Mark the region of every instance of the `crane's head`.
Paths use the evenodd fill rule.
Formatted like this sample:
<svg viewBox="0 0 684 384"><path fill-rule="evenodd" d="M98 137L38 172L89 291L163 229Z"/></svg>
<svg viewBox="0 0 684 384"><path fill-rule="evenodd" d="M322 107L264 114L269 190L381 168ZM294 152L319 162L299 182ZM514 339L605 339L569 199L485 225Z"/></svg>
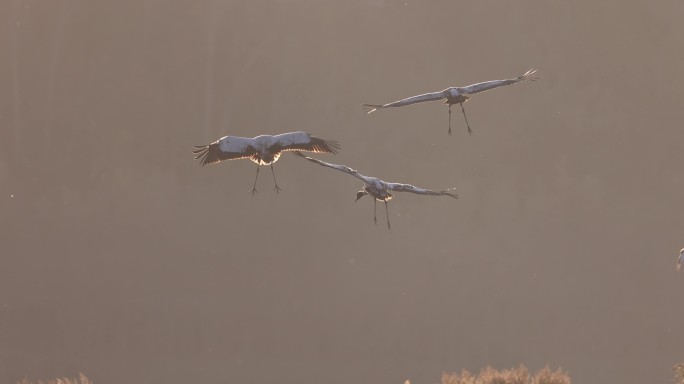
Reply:
<svg viewBox="0 0 684 384"><path fill-rule="evenodd" d="M356 200L355 202L359 200L361 198L368 194L368 193L365 189L363 190L358 191L356 196Z"/></svg>

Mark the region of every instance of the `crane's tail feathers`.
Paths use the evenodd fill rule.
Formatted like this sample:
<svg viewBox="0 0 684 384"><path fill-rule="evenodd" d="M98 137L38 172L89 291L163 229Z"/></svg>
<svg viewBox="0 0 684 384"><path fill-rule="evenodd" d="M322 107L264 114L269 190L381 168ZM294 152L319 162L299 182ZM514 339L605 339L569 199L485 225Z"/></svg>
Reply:
<svg viewBox="0 0 684 384"><path fill-rule="evenodd" d="M537 70L535 69L531 69L521 76L520 77L521 80L526 81L534 81L539 79L539 77L537 74Z"/></svg>
<svg viewBox="0 0 684 384"><path fill-rule="evenodd" d="M369 114L379 109L384 107L381 105L366 104L362 104L362 110L368 114Z"/></svg>

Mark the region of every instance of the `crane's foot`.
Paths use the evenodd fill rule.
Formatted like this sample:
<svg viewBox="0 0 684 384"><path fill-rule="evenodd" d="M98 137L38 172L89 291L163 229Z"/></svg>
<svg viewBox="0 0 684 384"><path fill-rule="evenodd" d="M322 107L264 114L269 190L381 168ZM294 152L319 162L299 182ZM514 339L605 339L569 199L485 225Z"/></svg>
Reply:
<svg viewBox="0 0 684 384"><path fill-rule="evenodd" d="M470 136L471 134L472 136L473 132L469 126L468 127L468 132Z"/></svg>
<svg viewBox="0 0 684 384"><path fill-rule="evenodd" d="M281 188L276 184L274 188L274 190L277 194L278 193L283 189Z"/></svg>
<svg viewBox="0 0 684 384"><path fill-rule="evenodd" d="M253 188L249 191L252 195L253 197L255 193L257 193L259 192L255 189L257 188Z"/></svg>
<svg viewBox="0 0 684 384"><path fill-rule="evenodd" d="M377 219L378 218L374 217L374 222L376 226L377 224Z"/></svg>
<svg viewBox="0 0 684 384"><path fill-rule="evenodd" d="M452 135L452 131L450 127L449 127L448 131L448 135L452 136L450 135Z"/></svg>

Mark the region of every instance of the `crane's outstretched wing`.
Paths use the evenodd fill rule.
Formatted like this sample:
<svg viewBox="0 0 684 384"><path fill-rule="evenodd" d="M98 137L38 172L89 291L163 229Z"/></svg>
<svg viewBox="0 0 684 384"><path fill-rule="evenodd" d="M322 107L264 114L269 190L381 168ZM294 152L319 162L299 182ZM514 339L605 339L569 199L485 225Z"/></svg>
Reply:
<svg viewBox="0 0 684 384"><path fill-rule="evenodd" d="M680 252L677 262L677 270L678 272L681 268L681 266L684 261L684 247Z"/></svg>
<svg viewBox="0 0 684 384"><path fill-rule="evenodd" d="M273 136L273 144L271 144L271 148L275 150L286 151L305 151L317 153L328 153L337 154L337 152L340 148L340 145L335 141L328 141L318 138L302 131L281 134Z"/></svg>
<svg viewBox="0 0 684 384"><path fill-rule="evenodd" d="M442 195L449 196L454 198L458 198L458 194L449 192L449 190L443 191L434 191L426 189L420 188L414 186L409 184L393 183L386 183L387 188L394 191L401 192L408 192L417 194L428 195Z"/></svg>
<svg viewBox="0 0 684 384"><path fill-rule="evenodd" d="M428 93L410 97L390 103L381 105L367 104L362 104L362 106L367 113L369 114L379 109L394 107L399 107L418 103L441 100L445 98L443 91Z"/></svg>
<svg viewBox="0 0 684 384"><path fill-rule="evenodd" d="M364 176L360 174L355 170L343 165L334 164L325 162L317 159L306 156L299 152L294 153L310 161L326 167L332 168L349 174L354 176L364 181L365 181Z"/></svg>
<svg viewBox="0 0 684 384"><path fill-rule="evenodd" d="M493 89L498 87L510 85L515 84L519 82L526 81L534 81L538 79L538 76L536 75L537 69L531 69L521 76L513 79L499 80L495 80L478 83L463 87L458 88L459 93L465 95L469 95L478 93Z"/></svg>
<svg viewBox="0 0 684 384"><path fill-rule="evenodd" d="M253 145L255 140L248 138L234 136L226 136L208 145L196 146L192 153L196 155L195 159L199 159L202 166L209 164L217 163L224 160L228 160L248 158L252 157L257 152Z"/></svg>

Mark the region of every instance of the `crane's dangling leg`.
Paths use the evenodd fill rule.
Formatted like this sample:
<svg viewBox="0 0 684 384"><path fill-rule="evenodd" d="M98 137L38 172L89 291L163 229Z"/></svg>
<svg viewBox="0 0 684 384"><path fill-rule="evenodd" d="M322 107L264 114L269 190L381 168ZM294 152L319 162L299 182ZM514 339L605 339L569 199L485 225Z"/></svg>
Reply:
<svg viewBox="0 0 684 384"><path fill-rule="evenodd" d="M471 136L472 135L472 131L469 125L466 114L465 113L464 106L463 108L463 103L460 103L465 120L467 125L468 132Z"/></svg>
<svg viewBox="0 0 684 384"><path fill-rule="evenodd" d="M451 104L449 104L449 124L448 135L451 135L452 133L450 124L451 120Z"/></svg>
<svg viewBox="0 0 684 384"><path fill-rule="evenodd" d="M257 192L256 187L259 171L259 165L257 165L257 170L253 187L251 191L250 191L252 194L253 195Z"/></svg>
<svg viewBox="0 0 684 384"><path fill-rule="evenodd" d="M390 226L389 216L388 209L388 203L386 199L385 202L386 210L386 214L388 230L391 229Z"/></svg>
<svg viewBox="0 0 684 384"><path fill-rule="evenodd" d="M275 185L274 189L278 194L280 190L282 190L278 185L276 179L273 167L273 164L271 164L271 168Z"/></svg>
<svg viewBox="0 0 684 384"><path fill-rule="evenodd" d="M377 226L377 218L376 214L377 210L377 201L374 196L373 198L374 204L374 222Z"/></svg>

